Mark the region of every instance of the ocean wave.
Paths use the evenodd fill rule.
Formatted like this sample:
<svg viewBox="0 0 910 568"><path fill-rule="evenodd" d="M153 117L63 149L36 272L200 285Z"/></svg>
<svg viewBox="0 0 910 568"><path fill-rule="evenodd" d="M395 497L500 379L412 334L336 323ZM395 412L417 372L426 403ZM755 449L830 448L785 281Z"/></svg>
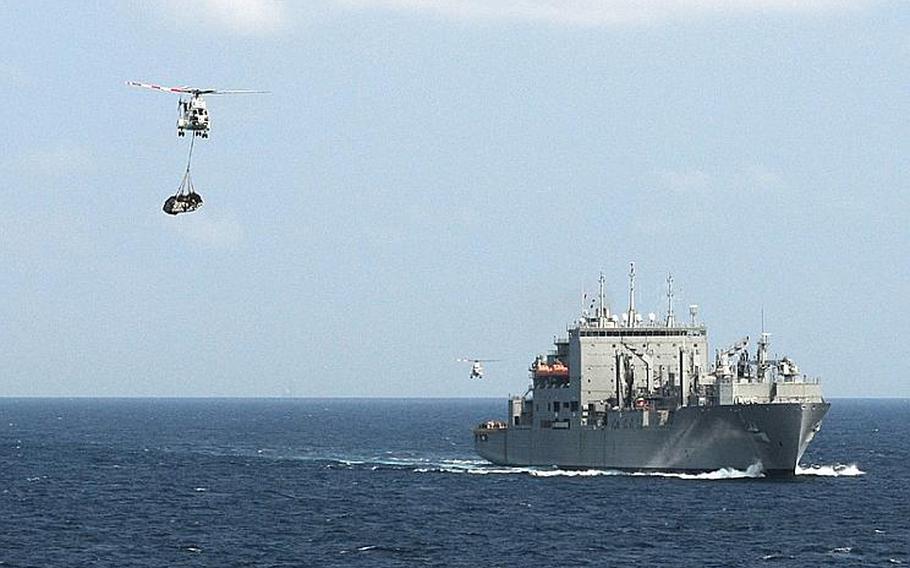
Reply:
<svg viewBox="0 0 910 568"><path fill-rule="evenodd" d="M434 473L480 475L523 475L540 478L583 477L611 477L615 476L671 478L685 480L713 480L752 479L764 477L763 467L759 462L743 470L732 468L722 468L711 471L695 473L655 471L633 471L591 468L583 469L570 469L551 467L517 466L497 466L483 459L414 457L402 458L383 456L348 456L327 459L329 468L341 467L346 469L355 468L367 468L372 471L408 469L416 473Z"/></svg>
<svg viewBox="0 0 910 568"><path fill-rule="evenodd" d="M714 480L737 479L752 479L764 477L763 466L759 463L750 465L746 470L740 470L733 468L723 468L708 472L696 473L648 472L640 473L636 472L629 475L643 475L661 477L669 477L690 480Z"/></svg>
<svg viewBox="0 0 910 568"><path fill-rule="evenodd" d="M499 474L512 475L527 475L535 477L585 477L619 475L625 475L624 472L612 470L599 470L595 469L581 470L549 469L541 469L529 467L504 467L491 465L487 462L482 463L486 465L463 467L454 467L450 465L441 465L433 467L420 467L413 470L419 473L446 473L480 475L495 475Z"/></svg>
<svg viewBox="0 0 910 568"><path fill-rule="evenodd" d="M624 475L624 472L616 470L600 470L596 469L578 470L566 470L562 469L546 470L539 470L531 469L527 472L534 477L583 477L606 476L615 476Z"/></svg>
<svg viewBox="0 0 910 568"><path fill-rule="evenodd" d="M465 468L476 467L484 465L490 465L490 462L483 460L457 459L410 458L382 457L358 457L356 458L320 458L324 461L329 462L329 465L335 464L345 466L385 466L403 468L423 466L444 466L458 468Z"/></svg>
<svg viewBox="0 0 910 568"><path fill-rule="evenodd" d="M853 551L853 547L847 546L843 547L836 547L830 550L829 553L834 554L849 554Z"/></svg>
<svg viewBox="0 0 910 568"><path fill-rule="evenodd" d="M543 478L556 477L587 477L610 476L645 477L673 478L687 480L718 480L760 478L764 476L761 464L754 464L745 470L739 470L731 468L724 468L707 472L695 473L644 471L625 471L609 469L546 469L530 467L505 467L489 465L486 461L486 466L455 467L451 465L441 465L418 467L413 471L420 473L447 473L481 475L511 474L526 475Z"/></svg>
<svg viewBox="0 0 910 568"><path fill-rule="evenodd" d="M344 549L337 552L342 555L349 554L358 554L374 552L389 554L400 554L404 552L404 550L397 547L377 545L363 545L365 546L360 546L353 549Z"/></svg>
<svg viewBox="0 0 910 568"><path fill-rule="evenodd" d="M569 469L540 467L498 466L482 459L458 458L442 458L438 456L414 457L397 457L390 451L383 455L313 456L294 456L294 459L325 462L325 467L330 469L341 468L347 469L365 467L374 471L386 469L408 469L420 473L444 473L482 475L517 474L543 478L552 477L590 477L607 476L658 477L691 480L716 480L762 478L764 474L760 463L753 464L744 470L725 468L712 471L697 473L650 471L630 471L611 469ZM794 473L798 476L835 477L857 477L867 474L855 463L843 464L837 463L832 465L797 465Z"/></svg>
<svg viewBox="0 0 910 568"><path fill-rule="evenodd" d="M795 555L785 555L781 553L773 553L769 554L766 554L760 557L762 561L776 560L791 560L795 559Z"/></svg>
<svg viewBox="0 0 910 568"><path fill-rule="evenodd" d="M841 477L854 477L864 475L866 472L860 469L854 462L850 464L820 465L812 465L805 467L798 465L796 468L796 475L801 476Z"/></svg>

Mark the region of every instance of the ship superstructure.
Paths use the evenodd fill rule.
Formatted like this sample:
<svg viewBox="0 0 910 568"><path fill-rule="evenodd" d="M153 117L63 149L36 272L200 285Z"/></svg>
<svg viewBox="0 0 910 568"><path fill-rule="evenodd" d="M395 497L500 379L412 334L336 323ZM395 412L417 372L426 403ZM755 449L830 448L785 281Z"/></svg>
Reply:
<svg viewBox="0 0 910 568"><path fill-rule="evenodd" d="M698 306L690 305L688 321L678 321L674 315L672 277L667 277L667 310L664 318L639 313L635 306L635 265L631 265L628 310L617 314L611 313L605 299L605 281L602 275L596 303L568 328L567 337L557 338L552 353L536 357L530 368L531 384L526 394L509 399L508 422L489 421L474 430L477 453L495 463L511 465L547 465L633 469L705 471L728 467L744 469L759 466L768 473L791 474L828 409L818 380L803 375L789 357L773 358L769 355L770 334L761 332L754 356L750 356L747 337L709 357L706 328L698 319Z"/></svg>

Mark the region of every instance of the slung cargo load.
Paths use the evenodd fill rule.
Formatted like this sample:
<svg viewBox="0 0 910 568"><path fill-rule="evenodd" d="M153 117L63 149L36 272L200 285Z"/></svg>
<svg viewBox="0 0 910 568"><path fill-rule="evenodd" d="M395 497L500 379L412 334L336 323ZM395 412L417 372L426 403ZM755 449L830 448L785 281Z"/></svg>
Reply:
<svg viewBox="0 0 910 568"><path fill-rule="evenodd" d="M197 193L193 191L188 193L179 193L169 197L165 202L162 210L168 214L175 215L182 213L188 213L194 211L203 205L202 197Z"/></svg>
<svg viewBox="0 0 910 568"><path fill-rule="evenodd" d="M183 213L189 213L195 211L203 205L203 200L200 194L196 192L192 181L190 172L192 156L195 138L191 139L189 153L185 173L175 194L167 198L162 208L165 213L172 215L177 215Z"/></svg>

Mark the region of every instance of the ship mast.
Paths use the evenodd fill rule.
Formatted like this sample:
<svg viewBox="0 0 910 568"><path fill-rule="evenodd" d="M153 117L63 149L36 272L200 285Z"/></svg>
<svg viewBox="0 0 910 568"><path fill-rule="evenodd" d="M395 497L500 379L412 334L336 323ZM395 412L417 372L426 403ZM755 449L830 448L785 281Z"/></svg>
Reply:
<svg viewBox="0 0 910 568"><path fill-rule="evenodd" d="M629 306L628 323L629 327L634 327L635 323L635 308L634 301L635 279L635 267L634 262L630 263L629 284Z"/></svg>
<svg viewBox="0 0 910 568"><path fill-rule="evenodd" d="M756 356L757 369L759 382L764 382L766 377L767 372L770 366L768 362L768 349L771 334L765 331L764 318L764 311L762 306L761 315L761 332L760 339L758 343L758 350Z"/></svg>
<svg viewBox="0 0 910 568"><path fill-rule="evenodd" d="M672 274L668 273L666 281L667 283L667 304L666 327L673 327L674 323L673 304L673 281Z"/></svg>

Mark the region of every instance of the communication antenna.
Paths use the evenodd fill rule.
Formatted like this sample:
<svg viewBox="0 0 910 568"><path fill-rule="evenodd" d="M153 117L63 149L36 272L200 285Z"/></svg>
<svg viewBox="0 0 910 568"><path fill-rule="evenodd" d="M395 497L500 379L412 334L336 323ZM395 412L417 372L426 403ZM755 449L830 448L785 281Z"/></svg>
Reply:
<svg viewBox="0 0 910 568"><path fill-rule="evenodd" d="M605 275L601 271L599 279L599 301L600 307L598 317L603 318L608 317L606 310L605 293Z"/></svg>
<svg viewBox="0 0 910 568"><path fill-rule="evenodd" d="M634 319L635 309L634 301L635 279L635 267L634 262L630 262L629 285L629 319L630 327L634 327L635 317Z"/></svg>
<svg viewBox="0 0 910 568"><path fill-rule="evenodd" d="M666 323L667 327L671 327L674 325L673 302L673 279L672 274L668 272L667 279L666 278L667 286L667 310Z"/></svg>

